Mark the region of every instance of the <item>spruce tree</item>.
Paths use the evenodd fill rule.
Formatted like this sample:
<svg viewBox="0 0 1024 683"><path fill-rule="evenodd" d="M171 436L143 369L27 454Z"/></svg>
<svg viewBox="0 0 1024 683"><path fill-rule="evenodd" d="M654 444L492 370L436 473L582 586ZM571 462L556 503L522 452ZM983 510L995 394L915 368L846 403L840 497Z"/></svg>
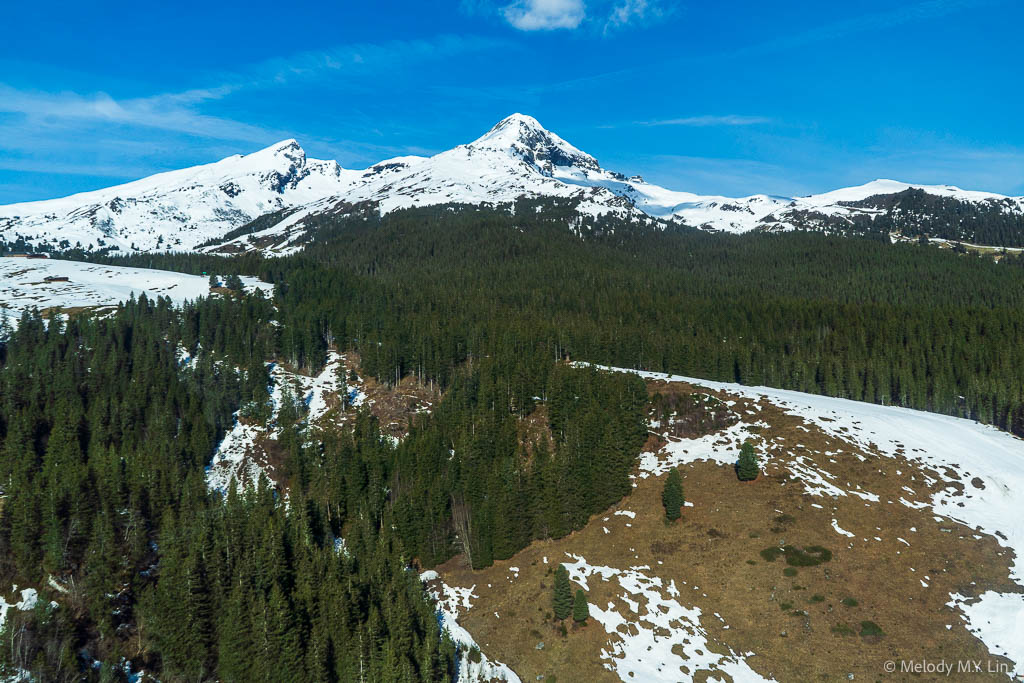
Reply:
<svg viewBox="0 0 1024 683"><path fill-rule="evenodd" d="M681 478L680 474L676 468L672 468L669 472L664 484L664 488L662 494L662 500L665 511L666 518L670 521L674 521L680 518L681 514L681 508L685 502Z"/></svg>
<svg viewBox="0 0 1024 683"><path fill-rule="evenodd" d="M742 444L738 461L736 467L737 474L740 481L750 481L756 479L759 473L759 464L752 444L748 440Z"/></svg>
<svg viewBox="0 0 1024 683"><path fill-rule="evenodd" d="M560 620L568 617L573 607L573 601L568 571L561 563L555 570L555 577L553 589L553 608L555 618Z"/></svg>
<svg viewBox="0 0 1024 683"><path fill-rule="evenodd" d="M572 612L574 621L578 623L585 623L589 615L589 606L584 592L582 589L578 589L575 595Z"/></svg>

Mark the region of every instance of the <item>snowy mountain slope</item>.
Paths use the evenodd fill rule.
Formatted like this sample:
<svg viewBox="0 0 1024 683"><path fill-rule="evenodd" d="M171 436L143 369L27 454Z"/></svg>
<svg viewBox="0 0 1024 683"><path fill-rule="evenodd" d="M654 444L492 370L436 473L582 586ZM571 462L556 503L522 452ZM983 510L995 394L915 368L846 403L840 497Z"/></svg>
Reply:
<svg viewBox="0 0 1024 683"><path fill-rule="evenodd" d="M452 203L502 205L524 198L556 198L576 202L576 211L585 216L615 215L653 223L650 219L673 220L710 229L743 232L754 228L759 219L787 205L790 200L759 195L738 199L673 191L602 168L597 160L545 128L535 119L521 113L505 118L477 140L428 158L404 157L385 161L368 169L339 195L320 201L289 216L277 226L263 228L257 235L239 237L217 251L236 251L256 244L284 254L299 248L304 221L323 215L347 213L354 206L373 205L383 214L397 209Z"/></svg>
<svg viewBox="0 0 1024 683"><path fill-rule="evenodd" d="M448 204L509 205L522 198L549 198L569 201L582 216L616 215L659 225L672 221L704 229L739 233L755 229L784 230L797 228L863 232L877 216L905 219L909 211L917 219L908 223L915 229L943 221L943 213L976 215L975 220L1011 222L1001 232L1024 232L1024 199L945 186L926 186L883 180L812 196L794 198L765 195L731 198L671 190L603 168L596 159L547 129L531 116L513 113L476 140L430 157L406 156L388 159L363 170L345 170L335 162L309 159L295 140L287 140L258 152L61 199L0 207L0 241L21 244L148 251L193 249L213 239L222 242L210 250L225 252L255 249L284 254L301 249L307 229L321 217L374 209L382 214L402 208ZM973 240L977 226L960 216L960 228L932 236ZM894 200L916 190L941 202L936 205ZM227 235L261 217L260 225L242 235ZM875 227L888 232L888 224Z"/></svg>
<svg viewBox="0 0 1024 683"><path fill-rule="evenodd" d="M295 140L287 140L252 154L227 158L215 163L160 174L118 186L53 200L0 206L0 240L14 243L20 238L34 246L100 248L113 247L123 251L187 250L267 213L291 206L303 205L339 190L352 174L340 168L336 162L309 159Z"/></svg>

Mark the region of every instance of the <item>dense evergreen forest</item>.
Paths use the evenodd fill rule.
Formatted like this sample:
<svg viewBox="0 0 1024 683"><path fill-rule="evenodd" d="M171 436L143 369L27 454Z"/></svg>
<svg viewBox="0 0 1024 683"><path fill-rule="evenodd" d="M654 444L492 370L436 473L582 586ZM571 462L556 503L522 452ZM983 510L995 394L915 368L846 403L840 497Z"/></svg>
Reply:
<svg viewBox="0 0 1024 683"><path fill-rule="evenodd" d="M196 272L228 267L275 282L288 338L283 345L292 362L315 365L328 342L360 351L365 369L386 382L411 374L448 384L454 370L471 358L487 356L531 370L556 357L754 385L764 385L920 409L976 419L1024 436L1024 315L1024 255L1007 255L1000 261L915 245L890 245L887 239L836 238L814 233L725 235L686 230L649 230L634 225L600 222L587 226L583 239L565 226L574 219L533 202L522 202L513 215L474 208L445 207L397 212L380 219L324 219L308 249L296 256L271 260L248 254L228 260L204 255L138 255L109 262Z"/></svg>
<svg viewBox="0 0 1024 683"><path fill-rule="evenodd" d="M11 611L0 639L0 668L29 670L41 680L119 680L125 659L165 680L400 681L452 679L458 652L442 634L415 572L461 554L476 568L510 556L534 539L564 536L628 493L630 470L646 435L647 395L639 378L570 365L576 360L801 390L969 416L1024 435L1024 260L1011 256L1000 262L918 246L802 233L731 236L571 218L571 209L524 202L511 214L474 208L445 207L397 212L384 218L322 219L304 253L284 258L182 254L103 258L112 263L203 273L255 275L275 284L274 297L222 295L174 309L167 301L133 300L108 317L75 316L65 325L28 314L0 335L0 586L55 586L56 609L43 599L33 612ZM297 405L281 413L282 481L224 494L208 491L203 471L235 413L267 415L269 359L318 371L330 347L359 352L362 372L389 384L409 376L441 386L444 398L395 445L364 411L351 430L311 435ZM178 363L182 349L197 359L186 369ZM531 420L544 426L540 433L522 429Z"/></svg>
<svg viewBox="0 0 1024 683"><path fill-rule="evenodd" d="M267 396L263 357L274 353L269 303L258 296L239 300L210 299L176 312L166 300L131 302L108 320L74 319L65 327L26 314L0 350L0 411L3 440L0 463L0 579L7 585L61 586L56 609L41 601L33 612L11 610L2 637L0 667L30 671L40 681L119 680L125 671L113 668L125 658L166 680L435 680L452 675L454 647L442 638L434 615L382 509L371 508L365 488L394 453L369 418L362 421L356 434L321 455L325 479L338 470L360 467L364 490L343 498L320 481L291 486L289 506L267 485L222 497L207 491L203 469L241 400ZM340 521L330 508L343 500L350 511L345 553L337 550ZM195 368L181 373L177 358L178 346L204 350Z"/></svg>

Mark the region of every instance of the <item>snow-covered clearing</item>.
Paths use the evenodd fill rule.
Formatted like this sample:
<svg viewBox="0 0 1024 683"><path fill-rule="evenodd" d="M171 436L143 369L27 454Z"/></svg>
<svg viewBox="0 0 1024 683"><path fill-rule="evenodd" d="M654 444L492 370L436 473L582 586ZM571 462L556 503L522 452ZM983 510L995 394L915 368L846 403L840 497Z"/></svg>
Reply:
<svg viewBox="0 0 1024 683"><path fill-rule="evenodd" d="M830 437L845 441L870 454L906 461L919 469L918 477L928 486L937 485L930 497L917 501L900 498L899 503L914 508L930 507L939 520L947 518L997 538L1016 555L1010 567L1010 577L1024 591L1024 456L1024 440L990 426L969 420L898 407L884 406L766 387L753 387L657 373L608 368L615 371L633 372L647 379L687 383L756 400L763 399L817 427ZM970 604L952 597L977 637L995 654L1004 654L1014 661L1019 670L1023 667L1024 597L1019 593L987 592ZM722 432L697 439L676 439L666 446L667 458L645 453L640 460L641 476L658 475L678 464L709 459L726 465L735 462L737 444L749 431L742 421ZM835 481L835 477L803 456L792 456L786 466L802 479L807 493L824 497L855 496L874 503L879 496L846 482ZM851 535L833 518L833 529L845 536Z"/></svg>
<svg viewBox="0 0 1024 683"><path fill-rule="evenodd" d="M475 586L464 588L450 586L443 582L436 571L429 570L420 574L420 580L428 585L428 592L437 602L437 616L440 627L447 632L458 647L458 670L456 683L474 683L478 681L506 681L510 683L521 683L520 678L506 665L500 662L491 660L481 651L479 662L473 662L469 656L472 648L479 648L470 633L458 623L459 613L472 607L473 590Z"/></svg>
<svg viewBox="0 0 1024 683"><path fill-rule="evenodd" d="M721 643L716 643L716 650L726 649L727 655L711 651L708 632L701 624L702 610L697 606L687 607L678 600L680 593L674 582L665 587L661 578L643 573L650 567L643 565L624 570L605 566L592 566L581 556L566 554L574 561L563 563L573 581L589 592L588 578L596 578L605 582L615 579L624 592L618 596L621 604L609 601L603 609L595 604L590 605L590 613L609 633L616 636L601 653L605 668L616 673L622 681L693 680L698 672L710 672L707 680L718 680L717 673L728 674L733 680L749 682L773 680L762 677L747 664L746 659L755 653L736 653Z"/></svg>
<svg viewBox="0 0 1024 683"><path fill-rule="evenodd" d="M0 308L15 326L22 312L35 307L40 309L51 308L109 307L142 294L154 299L159 296L168 297L177 304L209 295L209 280L203 277L168 271L140 268L103 265L56 259L33 259L6 257L0 259ZM250 277L242 277L247 290L260 289L266 294L272 293L272 286ZM67 281L47 281L46 278L68 278Z"/></svg>

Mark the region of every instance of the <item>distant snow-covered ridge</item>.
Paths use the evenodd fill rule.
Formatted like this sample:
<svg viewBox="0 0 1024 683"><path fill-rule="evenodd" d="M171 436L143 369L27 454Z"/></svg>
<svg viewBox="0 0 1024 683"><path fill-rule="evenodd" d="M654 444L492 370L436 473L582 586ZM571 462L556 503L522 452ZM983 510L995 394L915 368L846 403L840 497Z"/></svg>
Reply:
<svg viewBox="0 0 1024 683"><path fill-rule="evenodd" d="M430 157L406 156L389 159L362 170L345 170L337 162L310 159L295 140L286 140L246 156L234 156L214 163L160 174L114 187L52 200L0 206L0 241L54 247L132 251L196 250L259 217L281 212L256 234L237 237L216 248L223 251L259 249L273 253L289 253L301 248L307 220L320 215L346 213L357 207L374 209L381 214L404 208L447 204L506 205L528 197L572 200L581 216L609 215L675 221L704 229L739 233L761 228L777 230L814 226L817 222L881 214L877 208L849 205L877 196L890 196L911 189L1024 217L1024 198L885 180L806 197L782 197L763 194L734 198L671 190L603 168L596 159L547 129L531 116L515 114L504 119L480 138Z"/></svg>

